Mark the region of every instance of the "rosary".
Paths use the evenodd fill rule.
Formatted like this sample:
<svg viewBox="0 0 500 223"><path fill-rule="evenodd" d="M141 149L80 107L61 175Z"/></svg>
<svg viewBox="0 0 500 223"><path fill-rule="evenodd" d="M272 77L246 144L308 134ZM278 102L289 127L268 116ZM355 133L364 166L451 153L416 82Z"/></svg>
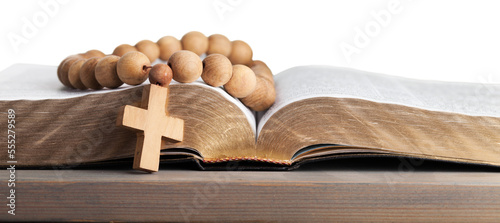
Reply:
<svg viewBox="0 0 500 223"><path fill-rule="evenodd" d="M162 86L168 86L172 78L181 83L190 83L201 77L206 84L216 87L223 86L226 92L242 101L246 106L255 111L264 111L274 103L275 97L273 74L264 62L257 60L252 60L253 52L248 44L240 40L231 41L223 35L215 34L208 37L199 32L194 31L186 34L179 40L171 36L166 36L160 39L156 43L149 40L142 40L134 46L123 44L115 48L112 55L106 55L98 50L90 50L85 53L68 56L60 64L57 71L58 77L62 84L68 87L84 90L89 89L98 90L104 88L116 88L125 83L131 85L140 85L149 77L150 83ZM161 63L151 66L158 58L168 63ZM208 55L201 61L200 56L204 54Z"/></svg>
<svg viewBox="0 0 500 223"><path fill-rule="evenodd" d="M134 46L123 44L116 47L111 55L106 55L98 50L90 50L85 53L68 56L58 66L57 75L61 83L67 87L83 90L91 89L98 90L105 87L110 89L117 88L124 84L139 85L149 78L150 85L144 86L141 104L141 108L126 105L119 109L116 125L125 127L137 132L137 140L133 168L149 172L157 172L159 167L160 150L164 147L165 139L175 143L183 140L184 120L168 116L168 87L172 79L181 83L191 83L200 78L207 84L214 87L223 87L226 92L254 111L262 111L267 109L274 103L276 95L273 76L272 72L264 62L252 59L254 53L248 44L240 40L231 41L223 35L215 34L208 37L199 32L194 31L186 34L179 40L171 36L162 37L156 43L149 40L142 40ZM168 62L151 65L158 59ZM204 54L208 55L201 61L200 56Z"/></svg>

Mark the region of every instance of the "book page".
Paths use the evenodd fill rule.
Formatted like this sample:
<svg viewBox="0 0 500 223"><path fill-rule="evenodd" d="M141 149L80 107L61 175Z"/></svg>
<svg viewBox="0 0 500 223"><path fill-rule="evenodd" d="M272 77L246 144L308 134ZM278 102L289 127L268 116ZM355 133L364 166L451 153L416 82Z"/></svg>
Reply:
<svg viewBox="0 0 500 223"><path fill-rule="evenodd" d="M416 80L343 68L324 66L303 66L291 68L274 76L277 95L275 104L264 114L259 118L258 133L273 114L288 104L309 98L318 97L357 98L377 102L395 104L414 107L434 111L439 111L457 113L474 116L485 116L500 117L500 85L473 83L462 83Z"/></svg>
<svg viewBox="0 0 500 223"><path fill-rule="evenodd" d="M83 96L91 94L98 94L128 89L137 86L132 86L125 84L116 89L86 90L69 89L61 84L57 77L57 67L51 66L24 64L17 64L8 68L0 73L0 100L8 101L15 100L33 100L56 99L63 99ZM209 88L220 93L225 98L236 105L245 115L250 125L256 133L256 120L253 112L246 107L237 99L231 96L221 88L212 87L204 83L201 78L196 81L188 84ZM173 80L170 85L182 84ZM147 81L141 85L149 84L149 81Z"/></svg>

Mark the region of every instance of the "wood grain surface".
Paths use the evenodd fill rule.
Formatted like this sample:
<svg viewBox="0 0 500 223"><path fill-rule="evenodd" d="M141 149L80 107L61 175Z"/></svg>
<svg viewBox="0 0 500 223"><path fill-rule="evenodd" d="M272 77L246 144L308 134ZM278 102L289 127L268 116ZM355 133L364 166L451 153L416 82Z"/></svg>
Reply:
<svg viewBox="0 0 500 223"><path fill-rule="evenodd" d="M346 170L318 170L310 171L306 169L302 171L282 172L218 171L164 170L151 175L129 170L17 170L16 216L8 216L5 204L0 215L0 220L6 221L175 221L211 222L244 221L320 222L385 221L407 222L424 221L457 222L476 222L481 221L492 222L500 220L500 174L493 172L448 171ZM0 171L0 178L5 182L8 177L8 171Z"/></svg>

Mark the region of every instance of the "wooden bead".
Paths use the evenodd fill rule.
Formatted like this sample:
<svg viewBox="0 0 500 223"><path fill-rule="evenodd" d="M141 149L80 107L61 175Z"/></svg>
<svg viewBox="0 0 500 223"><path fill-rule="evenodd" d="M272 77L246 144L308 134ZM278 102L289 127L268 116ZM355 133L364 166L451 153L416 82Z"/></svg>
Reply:
<svg viewBox="0 0 500 223"><path fill-rule="evenodd" d="M168 64L171 68L173 72L173 79L179 82L184 83L190 83L196 80L201 76L203 69L203 65L201 60L198 55L190 51L185 50L181 50L173 54L169 59Z"/></svg>
<svg viewBox="0 0 500 223"><path fill-rule="evenodd" d="M226 36L219 34L214 34L208 37L209 45L207 52L208 55L213 54L219 54L223 55L227 57L230 55L231 51L231 42Z"/></svg>
<svg viewBox="0 0 500 223"><path fill-rule="evenodd" d="M97 64L101 58L99 57L93 57L89 59L82 65L79 74L81 82L85 85L85 87L96 90L101 89L102 87L98 82L96 79L95 74L95 68Z"/></svg>
<svg viewBox="0 0 500 223"><path fill-rule="evenodd" d="M122 85L123 83L119 78L117 72L117 64L120 58L119 56L111 55L100 59L96 65L95 70L95 75L96 79L101 86L109 88L116 88Z"/></svg>
<svg viewBox="0 0 500 223"><path fill-rule="evenodd" d="M143 41L139 41L135 46L137 49L139 51L146 55L149 59L151 63L158 59L160 55L160 49L158 45L156 43L149 40L141 40Z"/></svg>
<svg viewBox="0 0 500 223"><path fill-rule="evenodd" d="M164 61L168 61L168 60L172 54L178 51L182 50L182 46L181 41L180 42L177 38L170 36L165 36L158 40L157 43L159 45L160 51L160 59Z"/></svg>
<svg viewBox="0 0 500 223"><path fill-rule="evenodd" d="M81 59L73 63L70 68L68 74L69 80L72 86L73 86L78 89L83 90L87 89L87 87L81 82L79 72L80 74L80 70L83 64L86 60Z"/></svg>
<svg viewBox="0 0 500 223"><path fill-rule="evenodd" d="M120 58L117 64L117 73L120 80L127 84L132 85L138 85L144 82L148 77L149 72L150 68L150 59L144 54L140 52L128 52Z"/></svg>
<svg viewBox="0 0 500 223"><path fill-rule="evenodd" d="M141 40L143 41L139 41L135 46L139 52L141 52L147 56L151 63L158 59L160 55L160 50L159 46L156 43L149 40Z"/></svg>
<svg viewBox="0 0 500 223"><path fill-rule="evenodd" d="M257 60L253 62L251 68L254 72L257 78L257 85L255 91L250 94L250 95L246 97L241 99L244 104L250 108L255 111L262 111L267 109L275 102L276 94L273 75L271 71L267 65L261 61Z"/></svg>
<svg viewBox="0 0 500 223"><path fill-rule="evenodd" d="M112 54L120 57L129 52L134 51L138 51L136 47L128 44L122 44L115 48Z"/></svg>
<svg viewBox="0 0 500 223"><path fill-rule="evenodd" d="M274 85L274 77L271 70L269 68L265 63L259 60L255 60L250 68L253 70L256 75L257 76L261 76L265 78L269 81Z"/></svg>
<svg viewBox="0 0 500 223"><path fill-rule="evenodd" d="M68 78L66 83L63 79L61 69L62 71L62 65L66 62L67 58L63 59L65 60L62 60L58 66L57 71L57 75L60 82L65 86L69 87L71 86L69 82L69 80Z"/></svg>
<svg viewBox="0 0 500 223"><path fill-rule="evenodd" d="M79 56L83 59L87 59L90 57L84 53L80 53L76 55Z"/></svg>
<svg viewBox="0 0 500 223"><path fill-rule="evenodd" d="M173 74L171 69L167 64L163 64L159 63L152 67L149 73L149 83L159 85L165 87L169 85L173 77Z"/></svg>
<svg viewBox="0 0 500 223"><path fill-rule="evenodd" d="M69 70L72 64L77 61L85 58L80 55L72 55L70 56L69 56L62 61L58 67L57 72L58 77L61 83L66 86L72 88L74 88L71 84L69 80L69 75L68 77Z"/></svg>
<svg viewBox="0 0 500 223"><path fill-rule="evenodd" d="M242 64L250 66L252 62L252 58L253 54L252 50L249 45L245 42L240 40L236 40L232 42L231 47L231 52L229 56L229 58L233 65L236 64Z"/></svg>
<svg viewBox="0 0 500 223"><path fill-rule="evenodd" d="M207 52L209 44L208 39L205 35L201 33L196 31L192 31L184 35L181 40L183 50L188 50L192 52L193 52L199 56Z"/></svg>
<svg viewBox="0 0 500 223"><path fill-rule="evenodd" d="M97 57L101 58L105 56L106 55L102 52L98 50L97 50L93 49L95 50L90 50L85 53L84 55L88 58Z"/></svg>
<svg viewBox="0 0 500 223"><path fill-rule="evenodd" d="M270 82L263 76L257 76L256 79L257 81L255 90L251 94L246 97L240 99L242 103L251 109L255 111L263 111L269 108L275 102L276 94L274 85Z"/></svg>
<svg viewBox="0 0 500 223"><path fill-rule="evenodd" d="M256 77L253 71L248 67L244 65L233 65L232 76L228 83L224 84L224 88L231 96L238 98L243 98L251 94L255 90L256 84Z"/></svg>
<svg viewBox="0 0 500 223"><path fill-rule="evenodd" d="M205 83L212 86L217 87L221 86L227 83L230 79L232 75L232 65L228 58L220 54L209 54L203 61L203 71L201 77Z"/></svg>

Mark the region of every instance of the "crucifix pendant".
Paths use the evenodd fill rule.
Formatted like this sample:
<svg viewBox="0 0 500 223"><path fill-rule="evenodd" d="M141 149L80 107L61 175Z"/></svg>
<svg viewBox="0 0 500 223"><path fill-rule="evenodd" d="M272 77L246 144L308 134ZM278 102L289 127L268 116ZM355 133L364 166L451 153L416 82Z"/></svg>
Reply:
<svg viewBox="0 0 500 223"><path fill-rule="evenodd" d="M184 124L184 120L168 116L168 88L155 85L148 85L144 87L141 104L141 108L128 105L121 107L117 118L117 126L122 126L128 128L137 132L137 142L135 151L133 168L149 172L157 172L159 167L160 153L165 144L165 140L178 142L183 140Z"/></svg>

